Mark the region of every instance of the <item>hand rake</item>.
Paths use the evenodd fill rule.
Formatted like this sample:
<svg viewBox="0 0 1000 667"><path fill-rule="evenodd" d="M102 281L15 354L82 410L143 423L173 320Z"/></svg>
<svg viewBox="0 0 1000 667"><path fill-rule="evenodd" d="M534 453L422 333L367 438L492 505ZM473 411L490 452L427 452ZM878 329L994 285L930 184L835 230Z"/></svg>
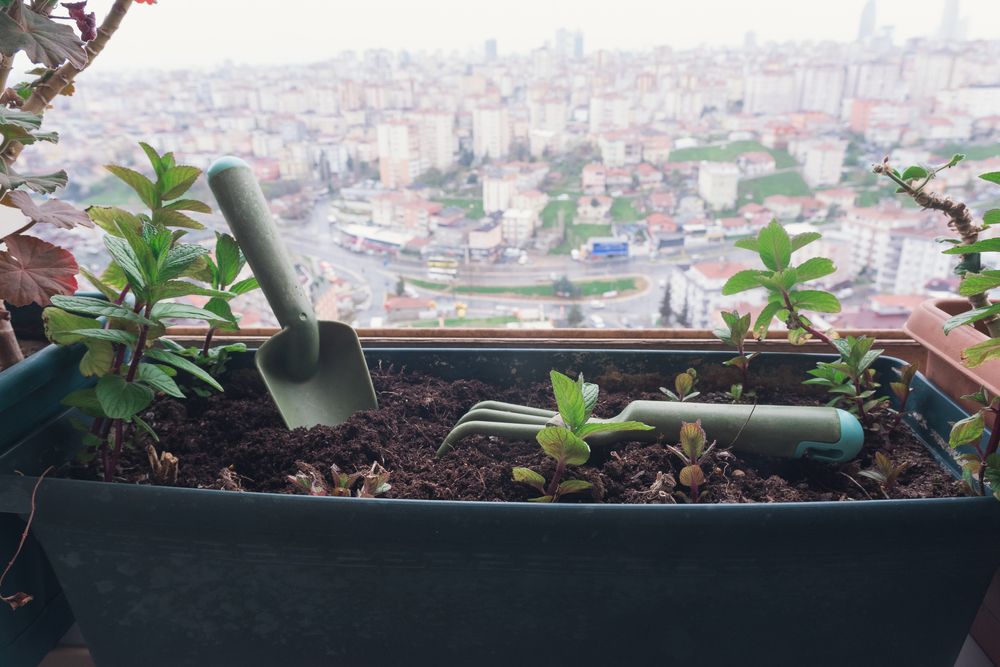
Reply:
<svg viewBox="0 0 1000 667"><path fill-rule="evenodd" d="M709 438L735 450L770 457L799 458L807 457L834 462L842 462L854 458L860 451L865 436L857 418L844 410L827 407L716 404L638 400L632 402L618 415L609 419L590 418L591 423L637 421L655 427L647 431L608 431L595 433L584 438L591 446L605 447L621 441L654 441L661 435L677 438L682 422L700 421ZM531 440L543 427L564 425L557 411L494 401L477 402L459 421L436 452L439 457L451 450L457 442L472 434L496 436L509 440Z"/></svg>

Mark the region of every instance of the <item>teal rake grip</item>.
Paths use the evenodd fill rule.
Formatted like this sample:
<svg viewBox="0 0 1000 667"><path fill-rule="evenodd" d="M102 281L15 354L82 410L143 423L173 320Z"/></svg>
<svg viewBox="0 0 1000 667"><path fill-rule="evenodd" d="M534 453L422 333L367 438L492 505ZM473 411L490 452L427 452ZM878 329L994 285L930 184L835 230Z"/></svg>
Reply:
<svg viewBox="0 0 1000 667"><path fill-rule="evenodd" d="M718 446L763 456L790 458L808 457L833 462L852 460L860 451L864 440L864 433L860 423L854 416L844 410L826 407L714 404L687 402L635 401L610 421L639 421L655 427L655 431L598 433L587 439L592 445L602 446L622 440L655 440L659 433L676 439L682 423L700 420L709 442L716 441Z"/></svg>

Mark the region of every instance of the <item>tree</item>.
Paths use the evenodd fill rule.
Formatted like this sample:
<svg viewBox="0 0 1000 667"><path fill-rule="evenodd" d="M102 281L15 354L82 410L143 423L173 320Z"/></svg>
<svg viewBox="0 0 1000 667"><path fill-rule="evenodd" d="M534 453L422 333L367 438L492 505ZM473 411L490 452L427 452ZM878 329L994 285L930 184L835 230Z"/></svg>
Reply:
<svg viewBox="0 0 1000 667"><path fill-rule="evenodd" d="M661 324L664 326L669 326L671 318L673 314L671 306L671 285L668 278L659 311L661 316Z"/></svg>
<svg viewBox="0 0 1000 667"><path fill-rule="evenodd" d="M566 298L577 298L580 294L580 288L571 281L564 275L553 282L553 289L556 296Z"/></svg>
<svg viewBox="0 0 1000 667"><path fill-rule="evenodd" d="M567 314L567 324L571 327L578 327L584 320L584 315L578 304L574 303L571 306Z"/></svg>

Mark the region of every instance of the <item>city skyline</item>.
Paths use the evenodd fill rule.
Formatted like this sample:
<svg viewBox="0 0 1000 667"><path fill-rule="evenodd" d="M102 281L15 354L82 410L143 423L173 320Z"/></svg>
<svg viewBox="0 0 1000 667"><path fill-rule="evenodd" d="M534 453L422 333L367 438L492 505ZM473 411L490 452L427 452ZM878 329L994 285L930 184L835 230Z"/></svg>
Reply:
<svg viewBox="0 0 1000 667"><path fill-rule="evenodd" d="M139 7L127 17L131 27L115 39L101 56L101 71L142 68L177 69L219 66L227 62L251 64L305 63L325 60L343 51L381 48L393 51L483 53L486 41L494 38L499 55L528 52L554 42L557 29L583 32L587 54L599 49L639 51L665 45L679 49L740 46L751 32L758 43L798 41L850 42L858 35L858 23L866 0L848 0L835 6L797 3L786 0L764 0L751 4L724 0L692 4L664 3L650 6L638 0L623 0L612 7L594 2L530 4L519 0L497 5L446 0L423 4L389 0L353 6L339 17L328 6L319 3L302 13L264 11L265 3L227 0L195 4L193 0L164 0L156 5ZM944 2L929 4L921 14L904 0L877 0L876 29L891 25L896 43L915 37L938 36ZM993 38L990 28L1000 23L1000 4L986 0L964 0L959 6L970 39ZM150 48L150 36L158 33L181 43L181 49ZM102 17L111 0L91 0L88 7ZM679 10L684 12L684 21L677 21ZM187 44L197 44L197 50L182 47ZM200 20L191 21L195 11Z"/></svg>

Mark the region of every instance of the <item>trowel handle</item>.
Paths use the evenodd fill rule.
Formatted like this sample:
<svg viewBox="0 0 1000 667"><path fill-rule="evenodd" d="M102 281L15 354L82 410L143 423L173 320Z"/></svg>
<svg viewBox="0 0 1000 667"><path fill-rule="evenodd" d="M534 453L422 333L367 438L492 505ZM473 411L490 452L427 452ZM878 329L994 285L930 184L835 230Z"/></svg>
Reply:
<svg viewBox="0 0 1000 667"><path fill-rule="evenodd" d="M229 156L216 160L208 170L208 182L221 211L233 233L281 326L295 339L294 349L300 354L288 361L302 368L288 370L295 375L304 376L317 365L319 354L319 331L314 309L296 276L290 256L280 237L267 203L250 167L242 159Z"/></svg>
<svg viewBox="0 0 1000 667"><path fill-rule="evenodd" d="M863 446L864 432L857 418L844 410L828 407L765 405L711 404L691 402L640 401L633 402L611 421L640 421L656 428L648 434L664 434L676 442L682 422L701 421L709 441L716 441L720 447L731 447L736 450L770 457L799 458L806 457L829 461L846 461L855 457ZM596 444L603 434L595 434L592 441ZM620 433L625 436L628 432L610 432L609 436ZM632 431L633 440L638 433Z"/></svg>

